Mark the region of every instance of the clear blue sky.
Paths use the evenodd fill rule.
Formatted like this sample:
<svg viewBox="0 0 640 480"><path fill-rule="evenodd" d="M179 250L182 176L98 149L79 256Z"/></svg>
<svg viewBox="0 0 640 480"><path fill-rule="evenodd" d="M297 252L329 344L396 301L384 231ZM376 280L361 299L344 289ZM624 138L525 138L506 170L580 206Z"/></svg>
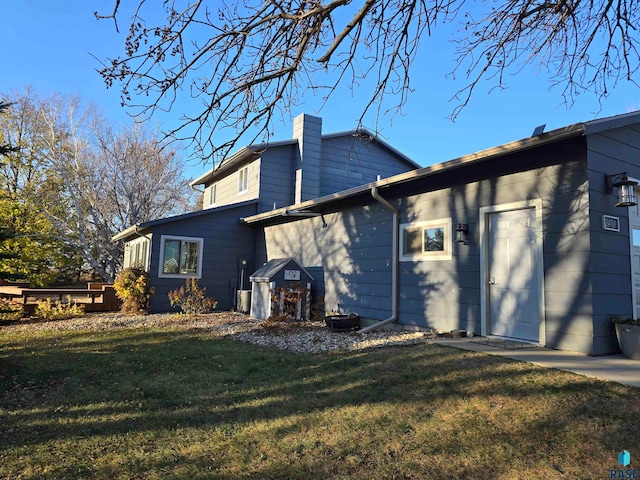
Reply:
<svg viewBox="0 0 640 480"><path fill-rule="evenodd" d="M563 105L560 90L549 91L547 78L530 68L508 78L509 89L490 93L481 87L455 123L446 118L455 106L449 100L460 85L444 77L453 67L452 48L446 35L428 39L421 50L420 60L413 66L412 83L415 90L404 110L405 116L379 119L378 130L385 140L423 166L448 160L462 155L530 136L536 125L547 124L546 131L574 123L640 109L640 91L636 86L621 84L600 107L594 95L582 95L570 110ZM2 46L0 50L0 93L15 90L31 85L39 95L45 96L51 93L76 94L102 108L109 119L117 122L127 118L126 110L120 107L118 88L107 89L97 71L99 64L92 55L102 59L118 56L122 51L127 26L126 18L120 18L120 34L116 33L112 22L107 20L97 21L92 14L96 9L105 14L113 10L113 0L14 0L2 2ZM320 112L325 133L354 129L359 115L358 99L346 88ZM303 105L293 110L293 116L302 113L317 114L318 100L311 98ZM154 120L154 124L167 125L180 116L180 103L176 103L175 111ZM276 141L291 138L291 124L276 124ZM188 171L190 176L197 176L209 167L194 164ZM365 125L372 129L376 127L372 120Z"/></svg>

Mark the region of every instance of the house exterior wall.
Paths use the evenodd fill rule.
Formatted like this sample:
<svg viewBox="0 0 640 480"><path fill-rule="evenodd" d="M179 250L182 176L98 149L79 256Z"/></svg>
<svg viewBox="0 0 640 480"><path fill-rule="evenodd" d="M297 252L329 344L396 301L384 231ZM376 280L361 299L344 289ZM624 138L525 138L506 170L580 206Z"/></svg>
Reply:
<svg viewBox="0 0 640 480"><path fill-rule="evenodd" d="M298 203L320 197L320 183L321 185L320 172L322 157L323 140L322 137L322 119L318 117L302 114L294 119L293 134L293 138L297 140L298 150L294 164L295 184L294 202Z"/></svg>
<svg viewBox="0 0 640 480"><path fill-rule="evenodd" d="M252 227L240 223L239 218L256 214L256 204L250 204L213 213L155 226L153 230L150 269L151 283L155 291L152 297L150 307L151 312L161 312L175 310L169 305L168 292L185 285L185 278L164 278L158 275L162 256L160 249L162 235L203 238L202 275L198 285L207 288L207 296L215 298L218 302L218 310L231 310L234 305L234 289L239 283L239 261L243 258L249 259L243 283L246 289L251 289L248 276L255 268L253 261L255 249L255 238Z"/></svg>
<svg viewBox="0 0 640 480"><path fill-rule="evenodd" d="M268 149L261 155L260 174L260 202L259 211L264 212L272 210L274 206L280 208L294 203L294 185L295 181L294 170L294 159L297 152L297 145L287 145L274 148Z"/></svg>
<svg viewBox="0 0 640 480"><path fill-rule="evenodd" d="M326 310L347 313L357 313L364 317L381 319L390 313L390 289L391 263L389 243L392 228L391 219L379 205L365 206L325 215L324 220L328 227L323 227L322 218L316 217L285 224L271 226L264 229L267 260L285 257L293 257L313 276L312 289L313 302L323 295Z"/></svg>
<svg viewBox="0 0 640 480"><path fill-rule="evenodd" d="M632 290L632 277L630 257L629 218L627 208L614 207L617 200L616 191L613 195L605 193L605 175L627 172L630 177L640 178L640 167L637 162L640 157L640 128L637 124L621 128L613 129L592 134L587 137L588 158L589 195L591 218L590 240L592 252L589 267L593 279L592 283L594 344L597 349L596 354L613 352L618 348L611 317L615 315L633 315ZM620 218L620 232L605 231L602 227L602 215L610 215Z"/></svg>
<svg viewBox="0 0 640 480"><path fill-rule="evenodd" d="M544 274L544 311L547 346L593 353L592 290L593 279L590 273L590 231L589 200L584 139L579 138L489 161L442 176L430 178L381 190L381 194L399 209L399 224L450 218L454 229L459 222L469 224L469 246L453 242L451 259L447 260L415 260L399 262L399 323L407 328L466 329L480 334L482 309L480 267L480 208L537 199L542 203L542 231ZM316 278L315 291L323 294L327 310L359 313L362 317L379 320L391 315L391 244L392 214L372 199L363 206L352 206L323 216L327 227L317 217L264 227L265 259L289 256L296 258ZM523 164L532 167L521 172Z"/></svg>
<svg viewBox="0 0 640 480"><path fill-rule="evenodd" d="M412 170L413 167L389 150L367 136L347 135L324 137L319 143L319 130L315 131L311 127L311 132L300 133L302 142L306 142L302 148L295 144L281 145L266 149L259 158L249 164L249 192L238 196L238 170L216 181L216 204L210 203L212 185L207 185L203 198L203 208L212 208L260 198L259 212L266 212L278 208L327 195L375 181L378 175L383 178ZM300 150L308 156L304 162L300 160ZM310 121L307 115L306 122Z"/></svg>
<svg viewBox="0 0 640 480"><path fill-rule="evenodd" d="M208 185L203 196L203 209L213 208L256 199L260 197L260 182L261 160L258 158L234 171L220 179L216 180L216 203L212 204L209 202L212 185ZM239 171L248 165L248 190L244 193L240 194L238 190L239 182Z"/></svg>
<svg viewBox="0 0 640 480"><path fill-rule="evenodd" d="M326 195L376 181L378 175L383 179L394 175L412 170L409 165L387 149L382 147L374 140L365 135L347 135L343 136L324 138L322 145L322 161L320 173L320 196Z"/></svg>
<svg viewBox="0 0 640 480"><path fill-rule="evenodd" d="M353 136L328 137L322 140L319 185L319 196L327 195L375 181L378 174L383 178L411 170L411 166L387 149L380 147L376 142ZM296 183L297 145L287 145L265 150L261 157L260 172L260 213L272 210L274 205L278 208L296 203L295 192ZM309 162L298 165L307 170Z"/></svg>

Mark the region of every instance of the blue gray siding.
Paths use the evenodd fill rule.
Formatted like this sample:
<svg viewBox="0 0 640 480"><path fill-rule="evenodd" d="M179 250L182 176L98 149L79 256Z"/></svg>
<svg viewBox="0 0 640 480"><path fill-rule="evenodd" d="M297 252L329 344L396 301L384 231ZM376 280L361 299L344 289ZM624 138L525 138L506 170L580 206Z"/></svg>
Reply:
<svg viewBox="0 0 640 480"><path fill-rule="evenodd" d="M320 184L320 196L326 195L376 181L378 175L383 179L394 175L412 170L410 166L396 155L376 142L367 135L344 135L324 138L322 144L322 158Z"/></svg>
<svg viewBox="0 0 640 480"><path fill-rule="evenodd" d="M640 178L640 166L638 162L640 155L640 127L636 125L592 134L587 137L588 153L589 196L591 216L591 228L590 232L592 248L590 263L588 269L592 278L592 305L594 345L598 349L595 354L606 353L617 350L617 342L611 321L611 317L618 314L631 315L633 311L628 212L627 208L615 208L616 196L605 193L605 175L626 171L631 177ZM619 217L621 221L620 232L611 232L602 230L602 218L604 214Z"/></svg>
<svg viewBox="0 0 640 480"><path fill-rule="evenodd" d="M479 208L533 199L542 200L545 316L548 346L592 353L593 326L591 321L592 279L588 272L591 239L588 206L589 201L584 142L580 140L510 156L487 162L477 169L469 168L456 174L457 182L447 178L426 178L409 186L405 184L382 190L382 195L390 199L400 211L400 223L418 222L450 217L453 228L459 223L468 223L470 230L469 246L453 242L451 260L400 262L399 281L399 322L406 326L447 330L461 328L479 333L481 329L480 267ZM324 215L327 227L323 228L321 219L313 218L265 228L266 257L294 256L304 265L324 272L324 282L316 288L324 291L326 308L358 313L364 317L380 320L390 316L391 240L391 213L373 201L366 200L366 206L345 208L341 211ZM524 165L531 166L529 171L516 171Z"/></svg>
<svg viewBox="0 0 640 480"><path fill-rule="evenodd" d="M391 233L391 217L376 204L325 215L324 219L327 227L323 227L322 219L317 217L265 228L266 255L268 259L286 257L293 257L306 268L314 278L312 293L315 298L324 295L325 310L346 313L354 312L366 317L381 319L390 314L391 249L389 241Z"/></svg>
<svg viewBox="0 0 640 480"><path fill-rule="evenodd" d="M287 145L274 148L268 149L261 155L260 188L260 202L259 211L264 212L272 210L274 206L281 208L294 203L294 160L297 149L297 145Z"/></svg>
<svg viewBox="0 0 640 480"><path fill-rule="evenodd" d="M255 249L255 239L253 228L240 223L240 218L256 214L256 205L252 204L233 208L228 208L209 214L155 226L153 230L153 238L150 273L155 291L151 301L151 312L161 312L174 310L169 305L168 292L186 284L184 279L158 278L159 263L161 260L160 243L162 235L194 237L204 239L202 277L198 284L207 288L207 296L215 298L218 302L218 310L229 310L234 307L233 288L239 284L239 260L246 257L249 261L244 282L245 289L250 289L248 275L256 269L253 261Z"/></svg>
<svg viewBox="0 0 640 480"><path fill-rule="evenodd" d="M249 162L249 192L238 195L238 169L245 168L245 164L221 178L216 179L216 204L210 204L212 183L207 184L202 208L213 208L260 198L259 213L323 196L375 181L377 177L384 178L416 168L395 152L376 141L368 134L339 134L322 136L322 119L306 115L301 115L295 118L292 143L284 142L266 148L258 158Z"/></svg>
<svg viewBox="0 0 640 480"><path fill-rule="evenodd" d="M320 197L320 188L321 182L320 173L323 143L322 138L322 119L304 114L294 118L293 138L298 140L298 150L294 164L294 173L296 178L294 199L296 203Z"/></svg>

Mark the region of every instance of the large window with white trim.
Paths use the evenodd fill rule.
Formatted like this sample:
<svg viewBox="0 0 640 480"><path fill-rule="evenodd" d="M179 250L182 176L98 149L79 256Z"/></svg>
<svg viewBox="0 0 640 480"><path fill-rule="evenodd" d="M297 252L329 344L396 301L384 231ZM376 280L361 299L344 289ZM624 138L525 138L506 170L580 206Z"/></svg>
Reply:
<svg viewBox="0 0 640 480"><path fill-rule="evenodd" d="M204 242L202 238L186 237L162 236L160 248L161 256L161 262L159 270L159 276L172 278L189 277L201 278L203 244Z"/></svg>
<svg viewBox="0 0 640 480"><path fill-rule="evenodd" d="M141 237L125 243L124 262L124 268L137 267L142 268L147 271L149 267L150 245L150 240L146 237Z"/></svg>
<svg viewBox="0 0 640 480"><path fill-rule="evenodd" d="M411 223L400 224L400 260L404 261L419 260L446 260L451 259L452 239L452 235L451 218L442 219Z"/></svg>

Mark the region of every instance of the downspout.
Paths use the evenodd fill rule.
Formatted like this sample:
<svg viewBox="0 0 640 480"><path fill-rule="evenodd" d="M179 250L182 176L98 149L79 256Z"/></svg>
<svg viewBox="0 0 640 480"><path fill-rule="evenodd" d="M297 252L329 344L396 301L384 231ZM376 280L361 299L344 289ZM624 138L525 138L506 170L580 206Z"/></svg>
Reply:
<svg viewBox="0 0 640 480"><path fill-rule="evenodd" d="M396 208L379 194L376 185L371 188L371 196L382 205L392 212L392 227L393 231L392 242L392 281L391 304L392 315L386 319L361 329L356 333L365 333L382 327L388 324L396 322L398 318L398 243L399 239L398 216L398 212Z"/></svg>

